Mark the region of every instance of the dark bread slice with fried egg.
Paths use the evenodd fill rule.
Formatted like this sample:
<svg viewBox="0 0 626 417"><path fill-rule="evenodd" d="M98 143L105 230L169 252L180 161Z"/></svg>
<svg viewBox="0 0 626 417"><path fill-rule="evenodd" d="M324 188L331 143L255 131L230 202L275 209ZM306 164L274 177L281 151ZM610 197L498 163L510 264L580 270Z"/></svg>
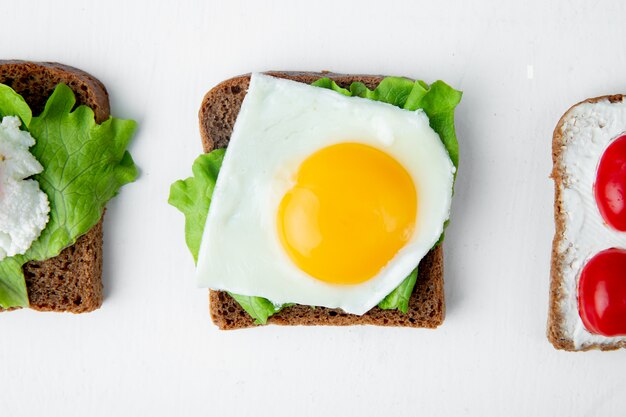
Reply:
<svg viewBox="0 0 626 417"><path fill-rule="evenodd" d="M376 307L361 316L346 313L339 309L334 309L297 305L285 308L268 319L268 324L287 325L333 325L337 326L358 325L368 325L435 328L443 322L445 313L443 274L443 247L439 245L428 253L420 262L417 281L409 302L409 309L406 314L396 310L383 310ZM227 147L238 114L249 85L250 73L224 81L209 91L204 97L199 113L200 130L204 151L209 152L215 149ZM232 297L223 291L209 290L210 311L213 322L221 329L226 330L245 328L255 326L253 320ZM373 90L384 77L372 75L351 75L326 72L272 72L266 74L309 84L323 77L329 77L342 87L348 87L352 82L360 81Z"/></svg>
<svg viewBox="0 0 626 417"><path fill-rule="evenodd" d="M571 351L586 351L594 349L606 351L626 348L626 341L614 343L592 343L586 344L580 348L576 348L574 341L567 334L564 328L565 315L563 311L562 304L566 296L566 292L563 286L564 280L563 272L565 265L564 253L560 248L565 235L565 225L568 214L562 207L562 196L567 180L566 169L563 155L566 145L566 141L563 134L563 127L571 111L583 103L597 103L607 100L611 103L623 102L626 96L618 94L590 98L574 105L566 111L557 124L553 133L552 144L552 150L553 168L550 176L554 180L555 190L554 205L555 235L553 240L551 261L549 308L547 328L547 337L556 349Z"/></svg>
<svg viewBox="0 0 626 417"><path fill-rule="evenodd" d="M56 257L40 262L31 261L23 266L31 309L43 311L82 313L98 309L103 302L102 266L103 232L101 219L89 232L79 238L75 244L65 249ZM85 104L94 111L96 122L101 123L108 119L110 113L108 93L101 82L86 72L72 67L56 63L43 63L12 60L0 60L0 82L9 86L22 95L33 111L33 115L37 115L42 111L47 100L59 83L64 83L72 89L76 97L77 105Z"/></svg>

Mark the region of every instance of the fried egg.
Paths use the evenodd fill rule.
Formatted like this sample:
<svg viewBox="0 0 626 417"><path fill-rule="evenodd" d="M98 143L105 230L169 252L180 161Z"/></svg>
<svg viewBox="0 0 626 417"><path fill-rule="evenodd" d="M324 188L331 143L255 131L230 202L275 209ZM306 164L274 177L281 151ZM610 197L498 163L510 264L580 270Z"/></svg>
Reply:
<svg viewBox="0 0 626 417"><path fill-rule="evenodd" d="M196 275L199 286L245 295L265 297L275 303L293 303L342 309L348 313L363 314L376 305L402 282L440 238L449 215L455 169L443 144L423 111L409 111L384 103L356 97L347 97L330 90L260 74L253 74L233 131L214 190L201 244Z"/></svg>
<svg viewBox="0 0 626 417"><path fill-rule="evenodd" d="M34 139L28 132L20 130L21 123L19 118L12 116L3 117L0 127L0 261L6 257L25 253L39 236L48 222L48 215L50 210L47 195L41 191L37 181L27 178L43 171L43 167L28 150L36 143Z"/></svg>

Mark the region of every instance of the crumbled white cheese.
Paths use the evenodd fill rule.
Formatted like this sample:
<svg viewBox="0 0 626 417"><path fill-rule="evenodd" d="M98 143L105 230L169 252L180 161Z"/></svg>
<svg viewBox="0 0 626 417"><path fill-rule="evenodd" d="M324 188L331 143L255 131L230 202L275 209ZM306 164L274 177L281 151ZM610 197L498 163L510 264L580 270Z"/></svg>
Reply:
<svg viewBox="0 0 626 417"><path fill-rule="evenodd" d="M34 138L27 132L19 129L21 123L19 118L11 116L3 117L0 127L0 261L6 257L25 253L39 236L48 222L50 209L47 195L41 191L38 182L27 177L43 172L43 167L29 151L29 148L35 144Z"/></svg>

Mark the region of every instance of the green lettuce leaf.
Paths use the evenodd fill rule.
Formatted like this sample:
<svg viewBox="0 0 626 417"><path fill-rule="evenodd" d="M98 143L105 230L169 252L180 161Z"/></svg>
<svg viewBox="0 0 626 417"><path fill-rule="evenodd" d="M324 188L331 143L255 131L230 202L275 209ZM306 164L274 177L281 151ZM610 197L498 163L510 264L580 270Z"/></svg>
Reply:
<svg viewBox="0 0 626 417"><path fill-rule="evenodd" d="M264 298L255 296L244 296L228 292L229 295L234 298L237 302L254 320L255 324L261 325L266 324L269 317L287 307L294 304L288 304L276 305Z"/></svg>
<svg viewBox="0 0 626 417"><path fill-rule="evenodd" d="M218 149L210 153L201 155L194 161L192 168L193 176L183 180L179 180L171 185L168 203L181 211L185 217L185 233L186 243L196 263L207 215L211 201L212 194L225 153L225 149Z"/></svg>
<svg viewBox="0 0 626 417"><path fill-rule="evenodd" d="M408 311L410 297L413 291L413 289L416 283L418 270L416 268L399 286L382 300L378 305L379 308L386 310L397 309L406 314Z"/></svg>
<svg viewBox="0 0 626 417"><path fill-rule="evenodd" d="M29 304L25 279L22 270L23 263L19 257L5 258L0 264L0 307L4 308L17 307L27 307Z"/></svg>
<svg viewBox="0 0 626 417"><path fill-rule="evenodd" d="M459 103L462 97L462 92L456 90L451 87L442 81L436 81L419 97L414 100L410 100L405 103L404 109L412 110L423 109L429 118L430 125L434 131L438 133L449 154L454 166L458 168L459 156L459 148L456 136L454 122L454 110Z"/></svg>
<svg viewBox="0 0 626 417"><path fill-rule="evenodd" d="M21 119L24 129L29 127L32 117L32 111L21 95L16 92L10 87L0 83L0 120L5 116L17 116Z"/></svg>
<svg viewBox="0 0 626 417"><path fill-rule="evenodd" d="M44 172L33 177L39 182L40 187L48 196L51 208L49 221L39 238L24 255L6 258L0 264L0 307L27 306L27 300L21 266L31 260L41 261L56 256L65 248L75 243L78 238L86 233L100 220L106 203L117 194L122 186L135 180L137 176L137 168L126 149L137 125L134 121L111 118L99 125L95 123L93 110L86 106L80 106L73 110L76 101L72 89L60 83L48 100L42 114L30 120L29 131L36 140L36 145L31 148L31 152L44 167ZM16 291L21 294L21 298L16 296Z"/></svg>

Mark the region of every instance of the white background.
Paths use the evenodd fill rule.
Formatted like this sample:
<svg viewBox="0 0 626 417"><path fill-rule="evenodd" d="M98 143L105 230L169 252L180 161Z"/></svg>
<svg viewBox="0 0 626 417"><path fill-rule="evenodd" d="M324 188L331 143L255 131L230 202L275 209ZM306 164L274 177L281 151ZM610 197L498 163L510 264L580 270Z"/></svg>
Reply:
<svg viewBox="0 0 626 417"><path fill-rule="evenodd" d="M587 97L626 91L626 3L618 1L365 1L319 1L300 4L295 1L23 1L2 1L0 57L58 61L84 69L99 78L109 88L114 116L136 119L141 126L131 147L142 177L110 203L105 224L105 302L101 311L79 316L21 311L0 315L0 415L5 416L253 416L410 415L445 416L622 416L626 414L626 351L569 353L554 350L545 337L552 232L551 134L557 120L569 106ZM194 288L192 259L184 244L182 215L166 204L170 182L190 175L192 162L201 150L196 116L203 94L223 79L246 72L270 69L336 71L410 76L431 82L441 78L465 93L456 118L462 158L446 246L447 321L437 330L365 327L336 328L270 327L223 333L210 323L206 291Z"/></svg>

